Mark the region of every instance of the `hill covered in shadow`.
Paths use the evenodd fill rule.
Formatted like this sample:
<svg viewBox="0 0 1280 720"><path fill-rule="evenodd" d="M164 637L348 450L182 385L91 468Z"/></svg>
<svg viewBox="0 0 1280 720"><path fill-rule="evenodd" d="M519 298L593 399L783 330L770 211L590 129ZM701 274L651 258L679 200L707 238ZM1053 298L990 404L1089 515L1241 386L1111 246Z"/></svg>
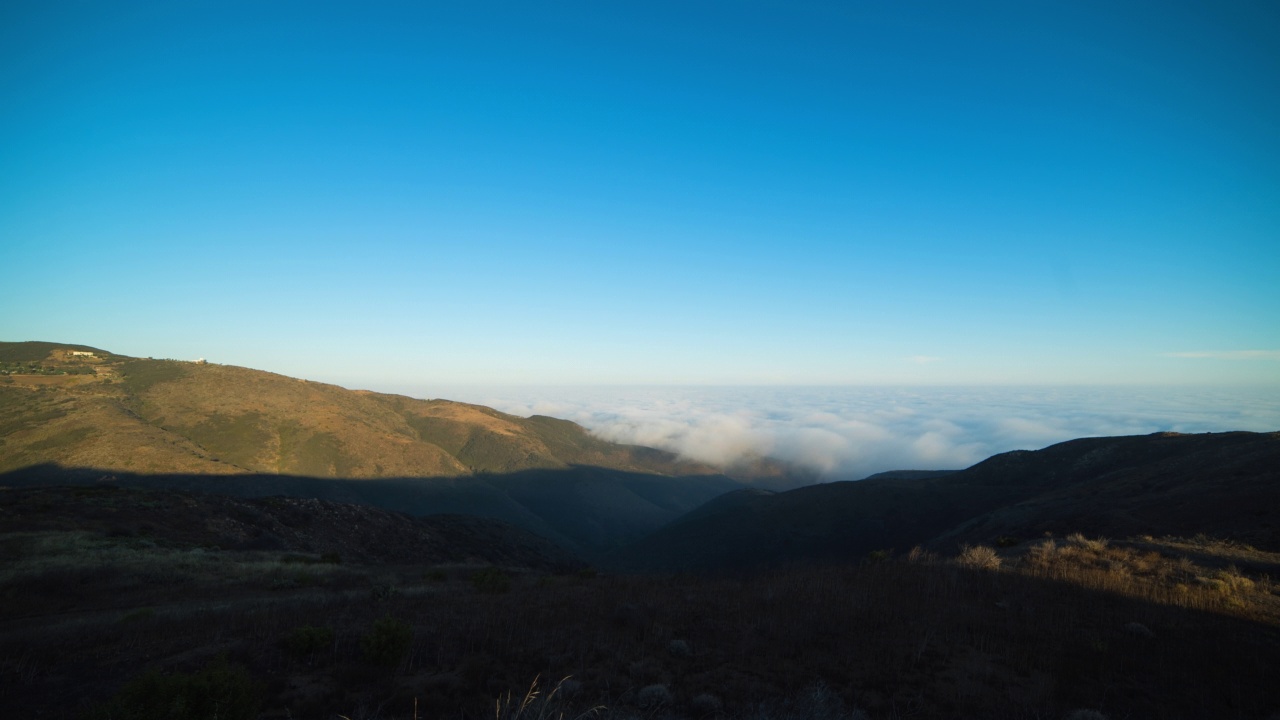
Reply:
<svg viewBox="0 0 1280 720"><path fill-rule="evenodd" d="M720 497L616 554L612 559L621 566L652 570L713 570L806 561L851 560L878 550L905 550L917 545L949 551L963 544L1015 543L1049 533L1083 532L1114 537L1147 534L1204 534L1235 539L1270 549L1280 549L1280 433L1229 433L1186 435L1159 433L1153 435L1072 440L1037 451L1018 451L997 455L963 471L919 477L884 477L811 486L779 493L746 489Z"/></svg>
<svg viewBox="0 0 1280 720"><path fill-rule="evenodd" d="M66 468L51 464L30 467L0 475L0 487L109 486L163 489L251 498L278 496L364 505L417 516L452 514L500 520L536 534L585 559L599 561L604 555L648 534L717 496L743 486L721 475L677 477L582 466L559 470L541 469L507 473L434 478L385 478L360 480L253 474L208 475L200 474L139 474L87 468Z"/></svg>

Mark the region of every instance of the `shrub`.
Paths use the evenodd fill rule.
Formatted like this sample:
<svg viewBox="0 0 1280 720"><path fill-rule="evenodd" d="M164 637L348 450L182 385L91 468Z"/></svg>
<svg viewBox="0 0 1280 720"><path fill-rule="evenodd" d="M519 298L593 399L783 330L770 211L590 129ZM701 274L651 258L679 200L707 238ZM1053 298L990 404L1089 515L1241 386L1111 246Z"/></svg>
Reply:
<svg viewBox="0 0 1280 720"><path fill-rule="evenodd" d="M1220 570L1215 573L1215 578L1223 583L1227 588L1219 590L1225 594L1251 591L1254 587L1253 581L1240 573L1238 569L1233 565L1224 570Z"/></svg>
<svg viewBox="0 0 1280 720"><path fill-rule="evenodd" d="M928 564L936 561L936 555L925 550L921 546L916 545L907 553L906 558L908 562L915 564Z"/></svg>
<svg viewBox="0 0 1280 720"><path fill-rule="evenodd" d="M824 683L818 682L803 691L789 703L781 715L789 720L867 720L867 716L860 709L848 709L842 699Z"/></svg>
<svg viewBox="0 0 1280 720"><path fill-rule="evenodd" d="M1047 565L1051 563L1057 555L1058 549L1056 542L1052 539L1047 539L1042 542L1031 547L1027 557L1031 563L1039 565Z"/></svg>
<svg viewBox="0 0 1280 720"><path fill-rule="evenodd" d="M690 702L690 706L693 711L700 715L712 715L720 712L723 706L721 700L714 695L707 693L702 693L693 697Z"/></svg>
<svg viewBox="0 0 1280 720"><path fill-rule="evenodd" d="M668 705L672 702L673 698L672 693L666 685L660 684L652 684L642 688L636 693L635 700L635 704L640 707L646 709L653 709Z"/></svg>
<svg viewBox="0 0 1280 720"><path fill-rule="evenodd" d="M993 548L985 546L974 546L964 545L958 558L958 562L965 567L989 570L995 570L1001 566L1002 560Z"/></svg>
<svg viewBox="0 0 1280 720"><path fill-rule="evenodd" d="M387 601L396 596L399 592L398 588L391 582L374 584L370 589L370 599L377 602Z"/></svg>
<svg viewBox="0 0 1280 720"><path fill-rule="evenodd" d="M154 608L140 608L127 613L120 618L120 623L131 623L143 620L147 620L153 618L156 614Z"/></svg>
<svg viewBox="0 0 1280 720"><path fill-rule="evenodd" d="M473 574L471 580L474 587L477 591L484 593L499 594L508 592L511 587L511 578L497 567L488 567Z"/></svg>
<svg viewBox="0 0 1280 720"><path fill-rule="evenodd" d="M219 656L195 674L165 674L153 670L131 680L110 700L98 709L97 717L107 720L250 720L257 716L262 690L243 667L229 664L224 656Z"/></svg>
<svg viewBox="0 0 1280 720"><path fill-rule="evenodd" d="M1109 540L1105 538L1089 539L1084 536L1080 533L1074 533L1067 536L1067 541L1074 546L1093 551L1100 552L1108 546Z"/></svg>
<svg viewBox="0 0 1280 720"><path fill-rule="evenodd" d="M316 627L305 625L293 629L284 639L283 643L288 651L296 656L306 656L321 652L332 645L334 638L333 630L327 627Z"/></svg>
<svg viewBox="0 0 1280 720"><path fill-rule="evenodd" d="M412 640L412 628L406 623L388 615L375 622L371 631L361 638L361 646L365 659L371 664L383 667L396 667L408 653Z"/></svg>
<svg viewBox="0 0 1280 720"><path fill-rule="evenodd" d="M1124 627L1125 631L1131 636L1142 639L1150 639L1154 637L1153 632L1146 626L1141 623L1135 621L1127 623Z"/></svg>

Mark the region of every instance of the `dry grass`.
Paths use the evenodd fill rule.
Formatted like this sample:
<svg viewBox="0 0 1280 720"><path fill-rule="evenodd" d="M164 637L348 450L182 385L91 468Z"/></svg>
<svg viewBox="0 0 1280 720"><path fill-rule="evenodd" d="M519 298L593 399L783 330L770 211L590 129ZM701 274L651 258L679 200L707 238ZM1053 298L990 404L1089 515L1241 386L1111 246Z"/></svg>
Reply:
<svg viewBox="0 0 1280 720"><path fill-rule="evenodd" d="M536 677L522 696L514 696L511 691L495 700L494 720L563 720L566 716L566 697L578 688L578 684L573 682L570 676L565 676L544 696L538 685L541 677ZM595 716L605 712L608 709L598 705L572 715L575 719Z"/></svg>
<svg viewBox="0 0 1280 720"><path fill-rule="evenodd" d="M1263 573L1255 579L1244 574L1234 565L1215 567L1216 563L1202 563L1178 551L1186 542L1174 540L1157 547L1155 540L1142 540L1115 546L1102 539L1087 539L1077 534L1068 537L1068 544L1059 546L1051 538L1034 546L1019 560L1019 571L1033 577L1174 607L1225 613L1252 620L1269 623L1275 622L1276 603L1274 583Z"/></svg>
<svg viewBox="0 0 1280 720"><path fill-rule="evenodd" d="M1002 564L1002 559L993 548L985 546L974 546L964 545L956 561L962 566L973 569L992 570L998 570Z"/></svg>
<svg viewBox="0 0 1280 720"><path fill-rule="evenodd" d="M0 687L0 701L70 720L147 668L191 673L222 652L267 683L267 712L298 717L402 718L427 717L573 718L590 711L603 717L802 717L820 684L826 717L854 717L858 707L870 718L1061 717L1076 708L1095 708L1111 717L1211 717L1227 706L1243 717L1264 716L1280 705L1270 669L1280 663L1280 621L1270 578L1122 543L1046 543L1003 553L1000 572L975 569L919 551L881 562L801 568L732 577L596 577L539 575L512 571L510 593L486 594L471 586L472 568L309 566L263 555L228 553L212 558L172 550L104 546L82 536L32 546L54 563L76 567L66 555L113 558L113 573L137 576L141 581L100 576L76 587L103 587L120 608L44 615L0 623L0 671L23 682ZM385 616L400 619L413 629L408 651L393 670L369 662L361 642ZM7 571L0 596L14 603L17 588L45 600L68 593L67 585L40 589L38 561ZM280 572L335 573L316 585L280 591L263 586ZM568 677L543 695L529 677ZM325 638L299 650L299 636ZM152 569L132 553L151 553ZM189 582L161 582L187 572Z"/></svg>

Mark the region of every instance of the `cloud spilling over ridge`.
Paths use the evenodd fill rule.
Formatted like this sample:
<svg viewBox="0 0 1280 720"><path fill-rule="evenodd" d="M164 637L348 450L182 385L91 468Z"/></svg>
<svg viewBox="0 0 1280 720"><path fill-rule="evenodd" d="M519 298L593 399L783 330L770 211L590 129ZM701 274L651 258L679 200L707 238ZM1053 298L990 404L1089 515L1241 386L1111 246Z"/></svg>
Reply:
<svg viewBox="0 0 1280 720"><path fill-rule="evenodd" d="M1160 431L1197 432L1237 430L1280 431L1280 389L1134 387L1128 388L990 388L634 387L627 388L541 387L537 388L458 388L443 397L485 404L516 415L548 415L576 421L607 440L663 448L693 460L723 466L758 454L775 457L818 472L824 480L855 479L877 472L896 469L960 469L998 453L1016 449L1036 449L1077 437L1143 434Z"/></svg>

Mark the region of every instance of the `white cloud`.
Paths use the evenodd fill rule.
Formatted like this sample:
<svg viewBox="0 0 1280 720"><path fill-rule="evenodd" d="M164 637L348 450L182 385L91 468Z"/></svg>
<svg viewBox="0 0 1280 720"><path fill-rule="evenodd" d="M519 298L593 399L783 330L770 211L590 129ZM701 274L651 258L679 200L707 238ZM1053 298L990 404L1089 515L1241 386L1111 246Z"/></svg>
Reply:
<svg viewBox="0 0 1280 720"><path fill-rule="evenodd" d="M662 448L701 462L725 466L742 457L769 455L818 471L824 479L854 479L891 469L958 469L998 453L1015 449L1035 449L1077 437L1142 434L1159 431L1200 432L1233 430L1280 431L1280 388L1264 389L1142 387L934 388L839 387L635 387L627 388L435 388L430 395L486 404L517 415L546 414L577 421L604 439Z"/></svg>
<svg viewBox="0 0 1280 720"><path fill-rule="evenodd" d="M1236 351L1205 351L1164 353L1164 357L1199 359L1251 360L1280 360L1280 350L1240 350Z"/></svg>

